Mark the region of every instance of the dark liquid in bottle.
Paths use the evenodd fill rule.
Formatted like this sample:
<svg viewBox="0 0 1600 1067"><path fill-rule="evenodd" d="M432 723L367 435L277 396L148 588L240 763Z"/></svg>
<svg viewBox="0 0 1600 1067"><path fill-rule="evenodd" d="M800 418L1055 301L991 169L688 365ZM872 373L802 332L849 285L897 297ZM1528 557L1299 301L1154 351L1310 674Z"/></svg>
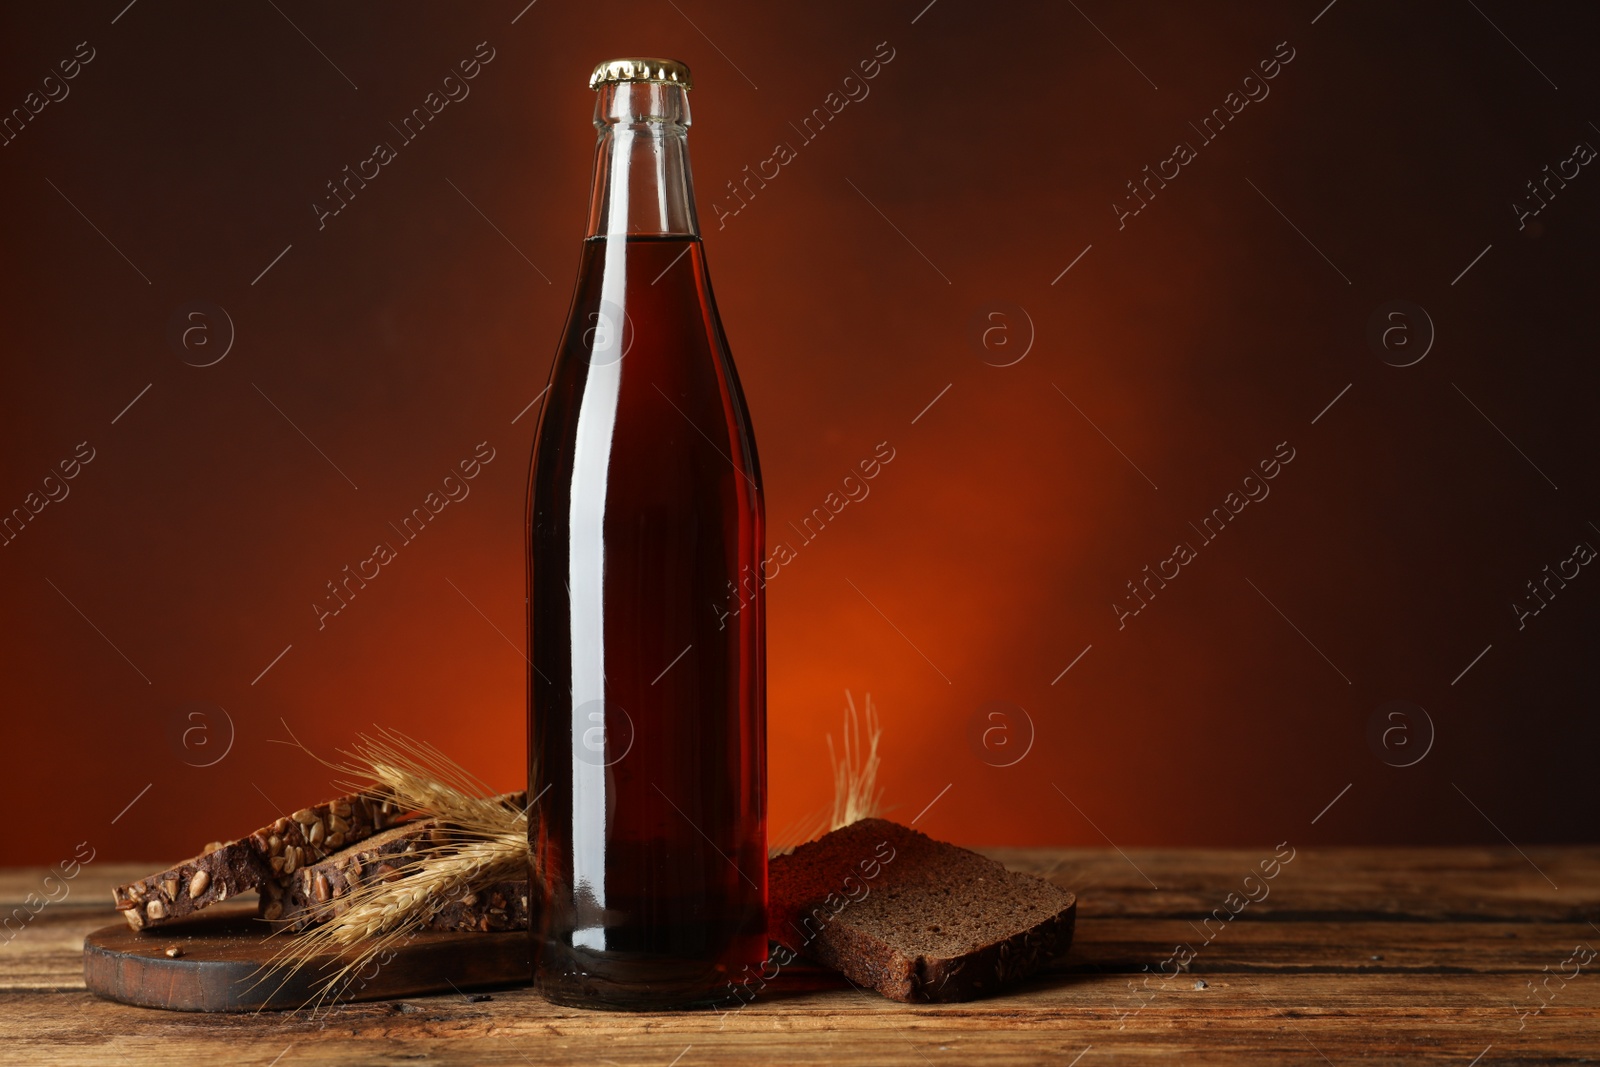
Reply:
<svg viewBox="0 0 1600 1067"><path fill-rule="evenodd" d="M716 316L699 239L686 237L596 237L586 240L573 308L539 424L529 505L531 658L530 763L534 864L545 887L537 972L538 987L552 999L591 1006L646 1008L717 1002L766 958L764 640L759 582L764 530L760 478L745 405Z"/></svg>

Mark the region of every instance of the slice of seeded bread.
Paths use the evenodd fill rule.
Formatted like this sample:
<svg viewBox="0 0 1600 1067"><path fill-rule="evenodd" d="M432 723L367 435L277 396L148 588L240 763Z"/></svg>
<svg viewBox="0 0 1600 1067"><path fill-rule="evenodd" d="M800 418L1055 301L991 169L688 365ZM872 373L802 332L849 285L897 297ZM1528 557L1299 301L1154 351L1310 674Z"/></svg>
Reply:
<svg viewBox="0 0 1600 1067"><path fill-rule="evenodd" d="M1068 950L1075 924L1075 895L1035 876L1009 870L997 862L887 820L865 819L836 830L771 861L769 871L769 936L785 948L841 972L852 982L905 1002L960 1001L987 995L1036 971Z"/></svg>
<svg viewBox="0 0 1600 1067"><path fill-rule="evenodd" d="M398 816L389 801L353 794L294 812L240 840L211 844L200 854L168 869L113 889L114 904L136 931L178 919L247 890L279 885L298 868L318 862L328 854L390 825Z"/></svg>
<svg viewBox="0 0 1600 1067"><path fill-rule="evenodd" d="M460 842L450 824L436 819L417 818L379 832L307 866L298 868L285 878L262 885L259 915L264 919L299 930L338 916L350 907L357 889L381 881L391 881L434 849L448 849ZM453 931L501 931L528 928L528 882L524 880L500 883L435 902L439 909L426 926L430 929ZM509 807L525 807L525 793L517 792L492 798Z"/></svg>
<svg viewBox="0 0 1600 1067"><path fill-rule="evenodd" d="M368 883L391 879L417 858L417 853L447 839L438 821L424 818L392 827L329 855L314 864L296 869L280 881L262 886L259 917L299 930L342 913L350 906L352 891Z"/></svg>
<svg viewBox="0 0 1600 1067"><path fill-rule="evenodd" d="M211 844L205 851L166 870L113 889L114 906L121 911L131 927L137 930L171 921L260 886L271 878L269 866L245 840Z"/></svg>
<svg viewBox="0 0 1600 1067"><path fill-rule="evenodd" d="M530 929L530 882L525 879L500 882L468 893L444 905L429 921L428 929L455 932L506 932Z"/></svg>
<svg viewBox="0 0 1600 1067"><path fill-rule="evenodd" d="M262 887L259 917L299 931L340 915L352 905L356 889L398 877L429 848L450 840L449 831L433 820L422 820L386 830L309 867L298 869L286 889L271 885ZM503 932L529 929L529 880L506 880L437 900L437 910L425 924L426 929L450 932Z"/></svg>

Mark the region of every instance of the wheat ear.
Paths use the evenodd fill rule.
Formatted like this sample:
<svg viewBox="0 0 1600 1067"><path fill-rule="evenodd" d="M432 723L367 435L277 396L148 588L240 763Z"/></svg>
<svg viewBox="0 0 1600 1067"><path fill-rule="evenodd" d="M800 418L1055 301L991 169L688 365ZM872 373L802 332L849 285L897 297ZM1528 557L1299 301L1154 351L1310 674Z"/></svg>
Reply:
<svg viewBox="0 0 1600 1067"><path fill-rule="evenodd" d="M319 758L290 733L292 743L347 778L341 786L391 800L402 810L442 821L450 834L446 843L421 849L393 878L353 887L343 911L308 929L289 936L287 944L270 959L259 981L278 973L283 983L318 957L328 957L321 967L333 972L318 983L312 1006L337 997L350 981L395 946L408 942L424 930L441 909L460 897L502 881L525 877L529 872L527 837L528 809L504 796L490 796L488 786L431 744L376 726L374 735L360 735L339 764Z"/></svg>
<svg viewBox="0 0 1600 1067"><path fill-rule="evenodd" d="M862 723L851 693L846 691L847 706L841 744L842 756L836 755L832 734L827 736L827 744L834 777L834 798L831 829L836 829L860 820L876 816L881 809L882 791L877 785L877 776L880 764L879 748L882 732L870 693L865 696L865 743L862 737Z"/></svg>

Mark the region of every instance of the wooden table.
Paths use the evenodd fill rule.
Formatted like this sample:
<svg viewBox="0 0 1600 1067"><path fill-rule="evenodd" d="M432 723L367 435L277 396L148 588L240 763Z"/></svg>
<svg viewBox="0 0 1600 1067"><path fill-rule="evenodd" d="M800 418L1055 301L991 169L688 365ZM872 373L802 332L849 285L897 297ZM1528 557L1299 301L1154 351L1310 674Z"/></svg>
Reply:
<svg viewBox="0 0 1600 1067"><path fill-rule="evenodd" d="M857 1064L1080 1063L1291 1064L1552 1063L1600 1055L1600 847L1506 849L1303 849L1228 923L1201 920L1264 884L1243 882L1272 851L989 849L1002 862L1046 876L1080 894L1078 931L1072 952L1049 972L1008 995L968 1004L912 1007L890 1002L814 970L788 971L760 998L737 1012L636 1015L587 1012L548 1005L528 988L498 990L487 1000L452 995L343 1006L324 1016L200 1015L140 1009L100 1000L83 989L81 944L85 933L112 920L109 885L159 865L92 864L79 874L67 899L46 906L0 953L0 1062L39 1064L330 1064L367 1063L667 1065L784 1063ZM0 870L4 913L41 885L43 870ZM1173 951L1181 942L1194 952L1181 968Z"/></svg>

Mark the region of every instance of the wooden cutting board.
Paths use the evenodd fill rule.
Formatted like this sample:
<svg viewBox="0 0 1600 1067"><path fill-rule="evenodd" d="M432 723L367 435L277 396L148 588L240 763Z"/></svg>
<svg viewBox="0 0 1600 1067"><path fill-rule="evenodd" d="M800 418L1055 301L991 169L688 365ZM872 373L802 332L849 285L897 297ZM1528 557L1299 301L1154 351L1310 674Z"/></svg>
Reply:
<svg viewBox="0 0 1600 1067"><path fill-rule="evenodd" d="M339 953L321 955L293 975L265 970L269 960L285 945L284 936L267 937L253 905L214 907L201 916L148 931L134 931L122 922L91 932L84 941L84 971L87 988L98 995L127 1004L184 1011L217 1012L294 1009L307 1005L317 995L318 987L340 964ZM457 992L531 982L530 939L527 933L424 933L396 948L387 962L370 964L353 980L340 1000L378 1000L426 993Z"/></svg>

